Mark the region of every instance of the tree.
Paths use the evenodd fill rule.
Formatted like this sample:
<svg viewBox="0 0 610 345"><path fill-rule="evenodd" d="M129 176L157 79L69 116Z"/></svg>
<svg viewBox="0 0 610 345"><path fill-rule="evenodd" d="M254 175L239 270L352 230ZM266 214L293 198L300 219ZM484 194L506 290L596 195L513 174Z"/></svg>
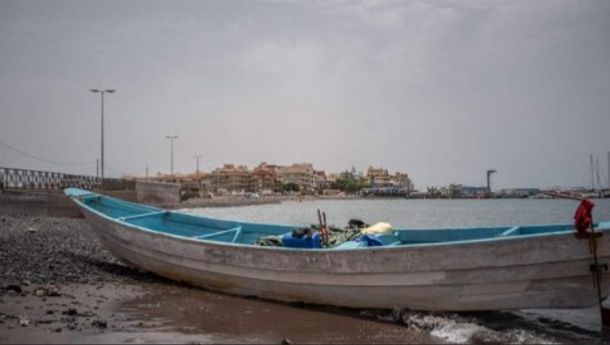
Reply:
<svg viewBox="0 0 610 345"><path fill-rule="evenodd" d="M299 185L295 183L291 182L288 182L290 183L283 184L283 190L286 192L298 192L300 189Z"/></svg>
<svg viewBox="0 0 610 345"><path fill-rule="evenodd" d="M368 180L361 178L357 178L346 174L336 180L336 182L332 183L331 187L334 189L338 189L347 193L358 193L361 189L370 187L369 186Z"/></svg>

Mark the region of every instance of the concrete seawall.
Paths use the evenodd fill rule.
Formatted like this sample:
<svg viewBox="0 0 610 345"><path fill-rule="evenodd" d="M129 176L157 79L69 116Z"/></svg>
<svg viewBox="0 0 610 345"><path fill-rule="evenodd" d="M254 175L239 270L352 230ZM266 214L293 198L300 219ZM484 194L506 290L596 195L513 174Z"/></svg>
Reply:
<svg viewBox="0 0 610 345"><path fill-rule="evenodd" d="M110 191L100 191L102 194L128 201L136 202L169 209L208 207L217 207L240 206L279 203L286 200L298 200L298 198L289 196L272 196L256 199L232 196L213 198L192 198L184 200L182 186L178 184L164 183L145 181L136 181L134 190ZM0 190L0 215L20 215L62 217L81 217L80 211L72 201L59 190L35 190L14 189L10 190Z"/></svg>
<svg viewBox="0 0 610 345"><path fill-rule="evenodd" d="M179 184L154 182L138 180L135 184L135 194L137 202L164 207L175 207L181 202L181 185Z"/></svg>
<svg viewBox="0 0 610 345"><path fill-rule="evenodd" d="M15 191L5 191L0 191L0 214L13 215L47 216L52 217L80 217L81 213L74 203L60 191L25 191L21 190ZM135 191L105 191L104 194L130 201L136 201L136 196Z"/></svg>

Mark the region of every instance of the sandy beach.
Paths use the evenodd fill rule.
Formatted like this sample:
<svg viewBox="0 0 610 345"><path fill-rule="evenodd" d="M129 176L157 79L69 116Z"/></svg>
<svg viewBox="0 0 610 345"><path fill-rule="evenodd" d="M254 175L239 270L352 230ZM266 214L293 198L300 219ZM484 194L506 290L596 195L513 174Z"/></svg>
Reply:
<svg viewBox="0 0 610 345"><path fill-rule="evenodd" d="M190 343L435 343L442 341L414 327L407 327L400 316L393 317L391 311L368 311L285 304L237 297L190 287L131 269L118 262L102 248L83 219L12 216L0 216L0 343L162 343L167 342Z"/></svg>

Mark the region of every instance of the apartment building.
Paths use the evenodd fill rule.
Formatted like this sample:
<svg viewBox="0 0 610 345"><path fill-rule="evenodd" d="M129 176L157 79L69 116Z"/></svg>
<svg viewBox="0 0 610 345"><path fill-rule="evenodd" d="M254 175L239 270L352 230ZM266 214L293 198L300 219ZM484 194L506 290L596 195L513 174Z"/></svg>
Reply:
<svg viewBox="0 0 610 345"><path fill-rule="evenodd" d="M313 164L309 163L294 163L294 164L287 166L280 170L280 178L281 182L285 184L292 183L298 185L301 191L314 191L316 187L316 178L314 172Z"/></svg>
<svg viewBox="0 0 610 345"><path fill-rule="evenodd" d="M316 191L317 190L322 190L328 187L328 184L327 184L325 171L321 170L314 170L315 184Z"/></svg>
<svg viewBox="0 0 610 345"><path fill-rule="evenodd" d="M256 167L252 170L251 175L251 191L273 191L278 185L279 181L279 172L282 168L277 165L271 164L267 164L266 162L262 162Z"/></svg>
<svg viewBox="0 0 610 345"><path fill-rule="evenodd" d="M210 173L210 186L212 190L217 191L221 188L230 192L235 191L251 191L251 177L250 173L245 165L224 164L223 167L217 168Z"/></svg>
<svg viewBox="0 0 610 345"><path fill-rule="evenodd" d="M390 186L391 182L390 173L389 175L388 169L381 168L376 168L369 166L366 173L366 178L368 179L369 183L372 188Z"/></svg>

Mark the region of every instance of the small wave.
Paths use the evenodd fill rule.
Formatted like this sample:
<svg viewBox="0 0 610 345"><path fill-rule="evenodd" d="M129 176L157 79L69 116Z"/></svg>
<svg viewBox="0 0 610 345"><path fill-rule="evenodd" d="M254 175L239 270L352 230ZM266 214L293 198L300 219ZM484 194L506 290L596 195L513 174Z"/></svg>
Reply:
<svg viewBox="0 0 610 345"><path fill-rule="evenodd" d="M552 344L557 342L547 337L528 330L518 329L508 329L500 331L491 329L483 325L479 324L475 318L470 318L455 314L437 314L413 312L406 312L402 314L402 320L406 326L426 332L436 337L452 343L472 343L476 344L499 343L524 344L525 343Z"/></svg>

